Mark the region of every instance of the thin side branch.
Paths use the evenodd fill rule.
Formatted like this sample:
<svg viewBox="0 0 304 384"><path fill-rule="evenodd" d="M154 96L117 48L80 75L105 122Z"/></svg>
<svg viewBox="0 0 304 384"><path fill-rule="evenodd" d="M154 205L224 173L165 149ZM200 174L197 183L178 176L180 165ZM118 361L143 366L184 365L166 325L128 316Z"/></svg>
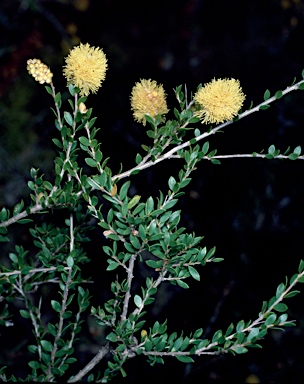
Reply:
<svg viewBox="0 0 304 384"><path fill-rule="evenodd" d="M131 292L131 287L133 276L134 265L137 255L135 254L133 254L130 259L129 261L128 274L127 282L128 286L128 289L125 295L124 299L123 308L121 316L121 323L123 323L126 319L128 308L129 302L131 295L130 290Z"/></svg>
<svg viewBox="0 0 304 384"><path fill-rule="evenodd" d="M89 372L106 356L110 350L109 346L109 342L108 344L101 348L99 351L91 361L81 370L79 372L77 375L71 377L67 382L70 383L74 383L79 381L80 380Z"/></svg>
<svg viewBox="0 0 304 384"><path fill-rule="evenodd" d="M173 158L171 157L180 150L191 145L190 141L192 142L194 140L192 139L188 141L176 146L169 151L164 154L154 161L150 161L143 164L139 164L135 167L128 171L116 175L112 177L112 180L119 180L126 177L130 176L131 173L136 170L142 170L158 163L164 160ZM259 111L262 106L268 105L278 99L274 96L265 101L257 105L257 106L242 113L238 116L238 120L239 120L255 112ZM194 138L197 142L215 133L221 129L233 123L233 120L230 120L212 129L208 132L205 132L198 136ZM298 90L299 86L304 82L304 80L302 80L292 86L288 87L282 92L282 96L283 96L295 90Z"/></svg>

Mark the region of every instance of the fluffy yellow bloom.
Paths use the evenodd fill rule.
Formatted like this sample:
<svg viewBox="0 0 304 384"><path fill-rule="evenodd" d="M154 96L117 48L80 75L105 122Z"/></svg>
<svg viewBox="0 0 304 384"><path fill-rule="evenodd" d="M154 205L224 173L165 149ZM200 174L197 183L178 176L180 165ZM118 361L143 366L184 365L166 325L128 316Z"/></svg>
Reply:
<svg viewBox="0 0 304 384"><path fill-rule="evenodd" d="M102 82L105 78L105 74L107 69L107 59L102 49L93 47L88 44L81 44L78 46L73 48L65 59L66 63L63 70L64 76L66 77L68 84L72 84L80 89L80 96L88 96L90 92L96 93Z"/></svg>
<svg viewBox="0 0 304 384"><path fill-rule="evenodd" d="M53 74L47 66L47 65L43 63L38 59L29 59L27 62L27 69L30 75L32 75L36 81L37 81L41 84L48 83L49 85L52 81Z"/></svg>
<svg viewBox="0 0 304 384"><path fill-rule="evenodd" d="M149 115L153 117L160 114L161 115L166 114L168 110L166 102L166 95L162 85L158 85L155 81L142 79L136 83L132 90L131 97L131 108L133 112L134 119L139 122L142 122L144 126L146 123L145 115Z"/></svg>
<svg viewBox="0 0 304 384"><path fill-rule="evenodd" d="M195 115L202 119L202 123L222 123L231 119L237 115L242 106L246 96L243 93L238 80L232 79L213 79L212 81L206 84L195 94L194 99L197 104L202 108L196 112Z"/></svg>

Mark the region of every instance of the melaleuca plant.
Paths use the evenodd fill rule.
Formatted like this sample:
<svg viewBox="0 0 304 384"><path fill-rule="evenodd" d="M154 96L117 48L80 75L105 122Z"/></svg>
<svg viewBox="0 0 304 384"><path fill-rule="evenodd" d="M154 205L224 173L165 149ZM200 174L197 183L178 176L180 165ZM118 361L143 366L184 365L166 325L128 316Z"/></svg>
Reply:
<svg viewBox="0 0 304 384"><path fill-rule="evenodd" d="M113 174L107 160L103 158L102 145L97 139L96 119L86 105L88 94L97 92L106 75L107 59L102 49L80 44L69 52L63 72L68 84L69 99L63 103L61 93L55 90L50 69L38 59L28 60L28 72L41 84L46 83L46 90L53 98L57 136L52 140L58 152L54 162L54 179L45 180L39 169L31 168L29 186L31 202L27 207L22 200L11 211L4 206L0 212L0 227L1 243L9 242L8 229L17 224L26 224L35 250L27 250L21 245L16 245L14 252L9 252L0 273L1 314L0 323L2 327L14 325L14 318L10 313L11 303L19 298L23 303L19 312L33 332L35 343L28 345L29 356L27 377L8 375L4 366L0 371L2 381L12 380L57 381L64 375L68 382L86 381L107 382L116 374L127 375L123 364L129 359L143 354L151 365L165 362L167 357L173 357L184 363L192 363L195 356L229 353L235 355L247 352L249 347L261 348L260 342L270 330L293 326L295 321L288 321L287 305L282 301L300 292L293 287L304 280L304 262L300 261L298 271L278 286L273 297L262 303L262 307L255 319L227 325L226 329L215 332L211 339L204 338L203 328L198 329L187 335L176 333L170 324L170 318L162 323L156 321L151 328L145 325L149 309L161 284L171 284L187 289L191 279L199 281L202 267L224 260L215 256L215 247L207 250L202 241L203 237L187 231L180 223L179 199L185 187L191 182L192 173L204 159L218 165L223 157L253 157L289 159L303 159L300 146L282 153L271 144L267 152L237 155L217 155L216 149L210 149L207 138L248 115L268 108L271 103L292 91L304 88L304 79L272 95L266 90L263 102L241 113L245 97L239 82L234 79L214 79L198 89L190 101L180 85L175 90L177 104L169 118L164 87L151 80L141 79L132 89L131 106L135 120L145 126L149 141L136 156L133 168ZM99 225L108 244L101 247L108 264L104 273L110 274L112 281L109 287L109 300L95 307L90 304L91 295L87 277L82 275L82 264L91 262L84 250L83 243L89 241L89 231ZM133 175L167 159L181 159L181 167L178 173L168 177L168 189L143 201L140 195L130 195L130 189ZM82 315L88 308L98 324L104 327L104 339L93 359L76 374L70 374L70 366L76 362L77 336L82 333L83 320ZM34 223L32 215L57 211L64 212L64 221L59 223L46 219L40 224ZM49 299L42 287L49 284L56 285L55 295ZM142 264L145 275L144 283L138 285L137 264ZM95 367L103 358L107 358L107 369L100 373ZM47 321L43 309L48 303L52 321Z"/></svg>

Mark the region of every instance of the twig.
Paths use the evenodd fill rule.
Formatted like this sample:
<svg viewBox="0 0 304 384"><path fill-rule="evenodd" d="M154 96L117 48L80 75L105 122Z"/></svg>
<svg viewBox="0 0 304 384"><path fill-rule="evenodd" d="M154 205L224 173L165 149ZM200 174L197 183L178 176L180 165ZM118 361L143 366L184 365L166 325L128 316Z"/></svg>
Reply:
<svg viewBox="0 0 304 384"><path fill-rule="evenodd" d="M133 276L134 264L137 257L137 255L135 254L133 254L130 259L129 261L128 274L127 282L128 286L128 289L125 295L124 299L123 308L121 316L121 323L123 323L126 318L127 313L128 309L128 306L131 295L130 290L131 292L131 287Z"/></svg>
<svg viewBox="0 0 304 384"><path fill-rule="evenodd" d="M110 351L109 344L110 343L107 344L99 350L99 351L89 363L81 370L79 372L77 375L71 377L67 382L69 383L73 383L78 381L94 368L108 353Z"/></svg>
<svg viewBox="0 0 304 384"><path fill-rule="evenodd" d="M220 159L239 158L267 158L266 156L270 154L261 154L255 153L254 155L252 154L240 154L226 155L222 155L212 156L212 158L207 157L209 156L204 156L203 159L211 160L214 159ZM289 159L289 156L279 154L273 157L275 159ZM296 159L303 160L304 160L304 156L300 156Z"/></svg>
<svg viewBox="0 0 304 384"><path fill-rule="evenodd" d="M40 341L41 335L39 330L39 326L36 320L35 315L32 309L31 308L31 304L26 295L23 289L22 281L22 277L20 274L17 279L16 284L13 284L13 286L21 295L24 299L25 303L25 305L29 313L32 323L34 327L34 331L37 343L39 359L41 362L42 355L42 351ZM38 319L40 316L40 314L38 314ZM40 309L40 304L39 307Z"/></svg>
<svg viewBox="0 0 304 384"><path fill-rule="evenodd" d="M267 315L268 314L272 312L275 306L283 300L286 295L294 286L303 275L304 277L304 271L297 276L297 277L289 286L274 302L266 311L260 314L260 316L247 327L243 329L242 330L242 334L251 330L256 326L262 323L266 319ZM198 355L205 354L205 350L206 351L218 345L218 342L215 342L211 343L207 346L199 349L195 351L195 354ZM234 338L236 336L237 332L236 332L225 338L226 340L230 340ZM231 346L235 348L235 345Z"/></svg>
<svg viewBox="0 0 304 384"><path fill-rule="evenodd" d="M28 274L31 274L43 272L50 272L55 271L57 267L50 267L48 268L36 268L29 270ZM23 273L21 272L23 271L14 270L16 271L6 272L2 272L0 273L0 277L5 276L9 276L19 274ZM68 267L65 267L62 269L66 270L70 270L72 268Z"/></svg>
<svg viewBox="0 0 304 384"><path fill-rule="evenodd" d="M133 171L138 170L142 170L158 163L166 159L170 159L175 153L184 148L190 146L193 139L197 142L215 133L219 130L233 123L233 120L230 120L212 129L208 132L204 132L204 133L188 141L176 146L154 161L149 161L144 164L140 164L136 166L130 170L116 175L112 177L112 180L119 180L123 178L128 177ZM238 116L238 120L239 120L255 112L259 111L262 106L267 105L278 99L274 96L267 100L257 105L257 106L242 113ZM282 92L282 97L288 93L298 89L300 85L304 82L304 80L302 80L292 86L288 87Z"/></svg>
<svg viewBox="0 0 304 384"><path fill-rule="evenodd" d="M65 284L60 312L59 317L58 329L54 340L54 344L52 349L50 361L48 368L48 373L46 379L49 380L51 379L53 375L51 369L55 362L56 353L58 349L57 343L61 336L63 328L64 322L64 315L66 311L68 298L69 294L69 288L72 282L72 273L73 271L71 267L68 271L68 275ZM73 214L70 214L70 252L74 251L74 229Z"/></svg>

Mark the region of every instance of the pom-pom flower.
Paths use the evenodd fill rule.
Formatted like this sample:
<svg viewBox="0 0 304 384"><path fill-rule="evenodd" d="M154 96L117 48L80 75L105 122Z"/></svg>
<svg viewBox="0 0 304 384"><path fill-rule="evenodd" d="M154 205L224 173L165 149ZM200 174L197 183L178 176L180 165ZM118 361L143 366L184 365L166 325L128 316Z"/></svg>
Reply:
<svg viewBox="0 0 304 384"><path fill-rule="evenodd" d="M199 90L197 92L194 97L194 101L200 106L200 110L196 111L195 115L202 119L202 123L222 123L231 119L237 115L242 106L246 96L243 93L238 80L232 79L213 79L212 81L206 84Z"/></svg>
<svg viewBox="0 0 304 384"><path fill-rule="evenodd" d="M107 59L102 49L93 47L88 44L81 44L73 48L65 59L66 63L63 70L63 73L67 80L68 84L72 84L80 89L80 96L88 96L90 92L96 93L102 82L105 78L105 74L107 69Z"/></svg>
<svg viewBox="0 0 304 384"><path fill-rule="evenodd" d="M144 126L146 123L145 115L149 115L154 118L157 115L162 115L167 114L168 110L166 102L166 95L162 85L158 85L155 81L142 79L136 83L132 90L131 97L131 108L133 112L134 119L139 122L142 122Z"/></svg>
<svg viewBox="0 0 304 384"><path fill-rule="evenodd" d="M27 69L29 73L29 74L33 76L35 80L41 84L45 83L50 84L52 81L53 74L47 66L47 65L43 63L38 59L29 59L27 62Z"/></svg>

